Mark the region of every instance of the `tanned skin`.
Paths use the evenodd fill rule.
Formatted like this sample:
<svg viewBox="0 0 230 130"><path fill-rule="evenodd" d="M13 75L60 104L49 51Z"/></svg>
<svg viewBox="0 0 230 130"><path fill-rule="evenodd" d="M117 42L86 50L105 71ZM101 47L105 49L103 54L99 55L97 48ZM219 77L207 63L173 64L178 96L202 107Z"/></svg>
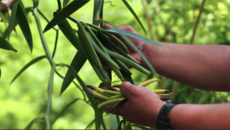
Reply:
<svg viewBox="0 0 230 130"><path fill-rule="evenodd" d="M184 84L199 89L211 91L221 91L230 92L230 47L222 45L186 45L166 43L160 43L169 49L167 50L158 46L135 39L130 37L130 39L151 63L157 72L159 74ZM196 104L180 104L175 106L171 111L169 115L170 122L170 126L175 129L230 129L229 121L230 123L230 103L225 103L221 104L200 105ZM134 85L127 82L123 82L120 89L123 94L129 100L114 110L113 109L112 113L123 116L128 121L141 125L156 127L157 116L161 108L165 102L161 101L155 93L145 88ZM122 38L115 34L113 34L122 40L128 47L131 56L141 63L142 67L148 68L139 55L133 50L126 43ZM138 34L131 26L126 25L124 26L119 26L116 28ZM108 29L112 27L107 24L104 24L103 28ZM108 70L108 65L102 61L104 68ZM112 106L110 105L104 107L107 111Z"/></svg>

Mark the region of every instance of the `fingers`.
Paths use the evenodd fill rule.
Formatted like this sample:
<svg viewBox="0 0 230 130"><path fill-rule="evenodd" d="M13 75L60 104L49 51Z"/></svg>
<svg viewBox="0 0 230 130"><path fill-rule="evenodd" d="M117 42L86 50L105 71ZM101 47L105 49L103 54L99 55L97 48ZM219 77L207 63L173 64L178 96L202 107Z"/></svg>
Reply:
<svg viewBox="0 0 230 130"><path fill-rule="evenodd" d="M109 29L114 28L108 24L104 23L106 24L103 24L103 28L105 29Z"/></svg>
<svg viewBox="0 0 230 130"><path fill-rule="evenodd" d="M122 94L126 97L128 98L126 99L130 99L132 97L137 95L138 93L138 86L134 85L129 82L123 82L120 87L120 90Z"/></svg>

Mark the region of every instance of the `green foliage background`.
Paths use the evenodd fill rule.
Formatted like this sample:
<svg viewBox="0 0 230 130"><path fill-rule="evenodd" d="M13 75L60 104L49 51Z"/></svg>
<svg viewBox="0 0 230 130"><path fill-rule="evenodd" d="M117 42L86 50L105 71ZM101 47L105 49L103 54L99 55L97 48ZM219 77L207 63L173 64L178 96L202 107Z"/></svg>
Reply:
<svg viewBox="0 0 230 130"><path fill-rule="evenodd" d="M2 73L0 81L0 128L4 129L23 128L34 118L44 117L46 108L47 96L47 86L49 78L50 68L48 60L42 60L29 68L14 82L9 86L10 82L13 78L23 66L33 59L44 54L40 39L32 12L28 16L33 37L34 47L32 55L19 27L16 27L17 33L11 32L10 43L19 51L16 53L0 49L0 66ZM146 0L148 4L147 8L150 15L156 41L163 42L167 42L181 44L189 44L192 34L194 23L199 13L199 8L201 4L201 0L156 0L160 6L154 5L152 0ZM205 4L204 8L197 31L194 44L199 45L218 45L216 44L226 45L230 45L230 18L228 15L230 12L230 0L207 0ZM93 109L84 102L79 100L64 113L54 124L52 128L60 129L65 128L84 129L93 119ZM183 103L197 103L201 104L226 102L230 102L230 94L226 92L211 92L194 89L185 85L179 84L176 94L175 101ZM104 3L104 19L112 23L117 26L126 25L131 25L140 35L145 36L143 31L134 18L122 2L115 0L110 0L114 6L109 3ZM54 119L57 114L71 101L77 98L82 98L80 91L72 84L61 96L59 95L61 86L63 80L55 75L54 81L51 119ZM57 50L54 60L58 63L65 63L70 64L76 52L76 50L60 31ZM96 75L88 62L87 62L81 70L79 74L83 80L87 83L95 86L99 86L100 80ZM71 16L77 19L87 22L92 22L93 4L92 0ZM53 0L48 0L39 2L39 8L51 21L53 14L57 9L57 2ZM137 14L147 30L149 30L141 1L142 0L128 1ZM147 88L163 88L172 89L174 81L161 77L162 81L160 84L153 84ZM55 31L51 30L44 34L50 51L54 49ZM147 77L134 70L131 71L135 72L133 76L135 82L143 82ZM32 1L23 0L25 7L32 7ZM68 68L63 68L59 67L58 71L64 76ZM2 34L6 27L4 23L0 23L0 33ZM42 121L40 121L32 128L42 128ZM40 17L43 29L46 25L46 21ZM73 28L77 29L76 24L70 22ZM146 36L150 39L150 33Z"/></svg>

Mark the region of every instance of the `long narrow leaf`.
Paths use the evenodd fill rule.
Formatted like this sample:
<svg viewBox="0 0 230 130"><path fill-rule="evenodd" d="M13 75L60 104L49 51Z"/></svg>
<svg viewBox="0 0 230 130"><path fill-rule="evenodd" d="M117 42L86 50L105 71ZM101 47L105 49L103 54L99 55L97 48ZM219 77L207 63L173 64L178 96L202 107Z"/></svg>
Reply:
<svg viewBox="0 0 230 130"><path fill-rule="evenodd" d="M38 122L39 121L44 120L44 118L35 118L37 119L33 119L25 128L25 130L31 129L34 123Z"/></svg>
<svg viewBox="0 0 230 130"><path fill-rule="evenodd" d="M85 130L90 129L90 128L93 124L95 121L95 119L93 120L89 123L85 129Z"/></svg>
<svg viewBox="0 0 230 130"><path fill-rule="evenodd" d="M66 7L70 0L64 0L63 3L63 8Z"/></svg>
<svg viewBox="0 0 230 130"><path fill-rule="evenodd" d="M121 69L121 73L123 76L125 81L129 81L130 83L134 84L134 83L130 74L128 74L122 70Z"/></svg>
<svg viewBox="0 0 230 130"><path fill-rule="evenodd" d="M19 1L18 1L12 6L12 10L11 13L12 11L9 24L7 31L8 33L8 39L9 39L11 32L14 26L15 18L17 11Z"/></svg>
<svg viewBox="0 0 230 130"><path fill-rule="evenodd" d="M29 25L28 20L27 22L27 17L23 10L24 10L23 7L23 6L20 2L17 9L17 11L16 18L19 25L26 40L31 51L32 53L33 48L33 44L32 35Z"/></svg>
<svg viewBox="0 0 230 130"><path fill-rule="evenodd" d="M75 0L67 6L56 15L55 16L48 24L45 28L44 31L45 32L50 29L54 27L56 25L63 21L63 20L69 16L74 12L80 8L88 2L90 0Z"/></svg>
<svg viewBox="0 0 230 130"><path fill-rule="evenodd" d="M122 0L125 5L129 10L138 22L142 28L146 35L146 31L143 25L136 14L132 8L127 2L126 0Z"/></svg>
<svg viewBox="0 0 230 130"><path fill-rule="evenodd" d="M71 65L70 66L74 68L77 73L78 73L84 64L87 59L84 54L82 50L79 50L76 54L73 60L72 61ZM74 77L72 74L70 68L67 72L63 81L60 93L60 95L65 91L72 81L73 81Z"/></svg>
<svg viewBox="0 0 230 130"><path fill-rule="evenodd" d="M110 29L104 29L99 31L107 31L108 32L120 34L119 32L120 32L125 35L128 36L132 37L139 40L144 41L148 43L150 43L164 48L167 49L167 48L157 42L154 41L144 37L137 34L132 33L127 31L122 30Z"/></svg>
<svg viewBox="0 0 230 130"><path fill-rule="evenodd" d="M54 124L57 119L65 112L66 112L67 109L72 105L79 100L83 100L78 98L76 99L75 99L66 105L56 117L53 121L52 124Z"/></svg>
<svg viewBox="0 0 230 130"><path fill-rule="evenodd" d="M70 71L73 75L78 81L79 83L82 87L84 91L89 99L90 103L91 103L93 108L94 108L95 113L95 117L96 121L97 122L98 117L100 119L101 119L103 118L99 116L101 115L100 112L97 107L97 103L95 102L93 97L88 90L85 83L78 75L76 70L72 67L68 65L64 64L58 64L62 66L66 66L68 67ZM97 124L96 125L96 129L100 129L99 127L99 123L95 123Z"/></svg>
<svg viewBox="0 0 230 130"><path fill-rule="evenodd" d="M7 50L11 50L17 52L17 50L13 48L13 46L7 41L1 37L0 38L0 48Z"/></svg>
<svg viewBox="0 0 230 130"><path fill-rule="evenodd" d="M25 65L17 74L13 79L10 84L13 83L14 80L23 72L29 67L35 63L43 59L44 58L46 58L46 56L42 56L38 57L34 59Z"/></svg>
<svg viewBox="0 0 230 130"><path fill-rule="evenodd" d="M99 24L99 23L96 19L96 17L100 17L102 19L101 17L103 12L102 13L104 0L94 0L94 4L93 19L93 24L98 26Z"/></svg>
<svg viewBox="0 0 230 130"><path fill-rule="evenodd" d="M80 44L79 42L80 42L77 36L73 30L69 23L65 18L61 23L58 24L59 27L63 33L66 37L76 49L78 49Z"/></svg>
<svg viewBox="0 0 230 130"><path fill-rule="evenodd" d="M0 13L0 17L4 23L7 28L7 21L8 23L7 19L4 14L2 14L1 10Z"/></svg>

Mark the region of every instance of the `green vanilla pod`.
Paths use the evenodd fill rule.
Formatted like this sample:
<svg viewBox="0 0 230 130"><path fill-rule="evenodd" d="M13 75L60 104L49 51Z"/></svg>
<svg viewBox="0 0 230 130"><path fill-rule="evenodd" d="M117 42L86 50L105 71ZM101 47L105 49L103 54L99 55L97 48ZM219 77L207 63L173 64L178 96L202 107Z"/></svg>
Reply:
<svg viewBox="0 0 230 130"><path fill-rule="evenodd" d="M123 42L118 39L117 37L110 33L105 31L102 32L106 35L117 44L125 51L127 52L125 53L129 53L129 51Z"/></svg>
<svg viewBox="0 0 230 130"><path fill-rule="evenodd" d="M137 61L132 57L125 52L119 47L110 39L104 34L100 32L99 33L102 38L103 38L104 42L105 42L110 45L111 45L112 48L125 57L139 64L141 63Z"/></svg>
<svg viewBox="0 0 230 130"><path fill-rule="evenodd" d="M123 71L130 75L132 75L132 74L127 66L121 62L121 61L114 58L112 58L119 66Z"/></svg>
<svg viewBox="0 0 230 130"><path fill-rule="evenodd" d="M147 74L148 76L150 73L150 72L138 64L120 55L116 53L109 50L107 50L110 56L119 60L125 63L138 70L143 73Z"/></svg>
<svg viewBox="0 0 230 130"><path fill-rule="evenodd" d="M120 68L109 56L105 54L103 50L101 50L99 46L93 41L92 40L90 37L88 38L92 41L91 42L95 49L100 55L110 66L111 67L115 68L120 69Z"/></svg>

